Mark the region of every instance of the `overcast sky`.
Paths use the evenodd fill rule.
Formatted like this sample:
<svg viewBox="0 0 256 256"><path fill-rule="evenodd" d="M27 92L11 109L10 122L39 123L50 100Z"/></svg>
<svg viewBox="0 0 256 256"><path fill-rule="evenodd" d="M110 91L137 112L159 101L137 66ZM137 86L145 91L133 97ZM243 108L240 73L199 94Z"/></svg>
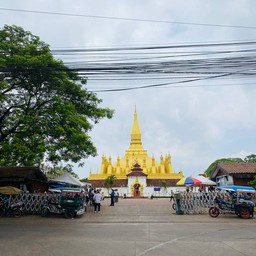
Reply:
<svg viewBox="0 0 256 256"><path fill-rule="evenodd" d="M99 92L97 96L103 100L102 107L108 107L115 110L114 118L107 120L103 120L96 125L90 134L98 151L98 157L85 159L85 166L81 168L76 167L75 172L81 177L87 177L91 169L94 173L100 169L101 157L103 153L115 160L118 155L122 157L129 145L134 109L136 105L144 148L158 160L161 153L166 154L170 152L174 171L183 170L184 176L196 175L204 171L216 159L230 157L243 157L255 153L256 132L256 89L253 83L256 79L236 79L228 80L224 78L219 80L193 82L191 87L166 87L116 92ZM60 0L56 1L48 0L35 1L29 0L1 0L0 8L83 15L88 16L42 14L30 12L17 12L0 9L0 24L1 28L6 24L20 26L38 36L53 49L78 47L82 48L163 45L174 45L198 43L256 41L256 1L236 0L195 0L191 1L183 0L178 1L164 0L110 0L106 1L90 0ZM120 87L128 85L135 86L144 85L145 81L133 80L129 82L119 81ZM89 75L88 89L92 89L96 82L91 81ZM205 85L221 85L229 83L235 86L202 86ZM149 22L153 21L169 21L167 22ZM155 79L155 83L161 83ZM216 26L206 26L208 24Z"/></svg>

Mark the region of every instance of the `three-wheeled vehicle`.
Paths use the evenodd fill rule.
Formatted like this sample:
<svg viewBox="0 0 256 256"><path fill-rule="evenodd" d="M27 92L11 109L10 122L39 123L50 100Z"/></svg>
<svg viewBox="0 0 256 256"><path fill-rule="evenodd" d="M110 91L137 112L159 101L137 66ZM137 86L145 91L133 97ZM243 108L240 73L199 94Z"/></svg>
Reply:
<svg viewBox="0 0 256 256"><path fill-rule="evenodd" d="M236 186L221 186L216 188L221 192L214 198L214 206L210 207L209 211L209 215L214 218L218 217L220 213L227 214L232 213L230 214L235 214L243 219L247 219L253 216L256 200L256 192L254 188L245 186Z"/></svg>
<svg viewBox="0 0 256 256"><path fill-rule="evenodd" d="M50 198L49 198L43 206L41 212L42 217L47 217L51 215L49 214L64 214L65 218L73 218L77 216L79 216L85 213L86 209L85 200L85 196L82 192L81 189L67 188L62 188L61 191L60 195L56 201L56 197Z"/></svg>

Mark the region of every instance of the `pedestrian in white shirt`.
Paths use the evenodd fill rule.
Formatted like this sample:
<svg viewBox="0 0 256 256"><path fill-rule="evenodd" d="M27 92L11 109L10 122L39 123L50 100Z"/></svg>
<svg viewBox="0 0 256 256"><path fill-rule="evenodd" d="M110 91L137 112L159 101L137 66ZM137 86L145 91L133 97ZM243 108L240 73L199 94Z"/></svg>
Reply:
<svg viewBox="0 0 256 256"><path fill-rule="evenodd" d="M94 212L98 211L99 213L100 211L100 209L102 197L99 190L97 190L96 193L93 198L94 202Z"/></svg>

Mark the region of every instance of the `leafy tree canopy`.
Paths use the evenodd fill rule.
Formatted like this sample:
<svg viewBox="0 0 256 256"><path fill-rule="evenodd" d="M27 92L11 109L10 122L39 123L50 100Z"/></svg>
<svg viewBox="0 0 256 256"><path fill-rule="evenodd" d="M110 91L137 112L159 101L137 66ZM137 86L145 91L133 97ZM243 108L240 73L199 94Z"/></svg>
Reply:
<svg viewBox="0 0 256 256"><path fill-rule="evenodd" d="M79 180L82 182L88 182L88 178L80 178Z"/></svg>
<svg viewBox="0 0 256 256"><path fill-rule="evenodd" d="M163 188L164 191L167 191L167 188L168 184L166 180L160 180L160 183L159 184L161 188Z"/></svg>
<svg viewBox="0 0 256 256"><path fill-rule="evenodd" d="M78 74L69 70L61 60L54 59L47 44L41 41L40 38L27 31L24 31L21 27L5 25L3 29L0 29L0 166L31 166L38 165L45 161L55 166L63 162L70 162L82 164L82 159L96 155L96 149L88 133L99 120L103 118L111 118L114 112L107 108L100 108L98 105L102 102L95 94L87 91L84 87L86 80L78 76Z"/></svg>
<svg viewBox="0 0 256 256"><path fill-rule="evenodd" d="M215 161L206 169L205 174L209 177L214 170L217 164L220 163L256 163L256 155L252 154L243 159L239 158L225 158L219 159Z"/></svg>
<svg viewBox="0 0 256 256"><path fill-rule="evenodd" d="M256 163L256 155L255 154L251 154L251 155L245 157L244 162L249 163Z"/></svg>
<svg viewBox="0 0 256 256"><path fill-rule="evenodd" d="M107 177L104 182L104 186L108 189L113 186L116 180L116 176L115 175L111 175Z"/></svg>
<svg viewBox="0 0 256 256"><path fill-rule="evenodd" d="M249 182L248 185L254 187L256 190L256 175L255 175L252 181Z"/></svg>
<svg viewBox="0 0 256 256"><path fill-rule="evenodd" d="M69 165L63 166L61 165L50 168L50 169L46 174L46 175L49 179L53 179L58 177L62 175L67 172L71 174L73 177L78 178L78 175L77 174L73 172L72 167L72 166L68 164Z"/></svg>

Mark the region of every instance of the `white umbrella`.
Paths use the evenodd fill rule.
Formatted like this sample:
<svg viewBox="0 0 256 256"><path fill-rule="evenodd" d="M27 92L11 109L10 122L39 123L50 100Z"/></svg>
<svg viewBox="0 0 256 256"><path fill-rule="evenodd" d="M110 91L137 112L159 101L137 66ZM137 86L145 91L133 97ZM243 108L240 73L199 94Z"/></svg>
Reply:
<svg viewBox="0 0 256 256"><path fill-rule="evenodd" d="M208 179L209 178L207 178L203 176L195 176L197 177L193 177L202 182L202 186L203 185L209 186L216 185L216 182L213 181Z"/></svg>

